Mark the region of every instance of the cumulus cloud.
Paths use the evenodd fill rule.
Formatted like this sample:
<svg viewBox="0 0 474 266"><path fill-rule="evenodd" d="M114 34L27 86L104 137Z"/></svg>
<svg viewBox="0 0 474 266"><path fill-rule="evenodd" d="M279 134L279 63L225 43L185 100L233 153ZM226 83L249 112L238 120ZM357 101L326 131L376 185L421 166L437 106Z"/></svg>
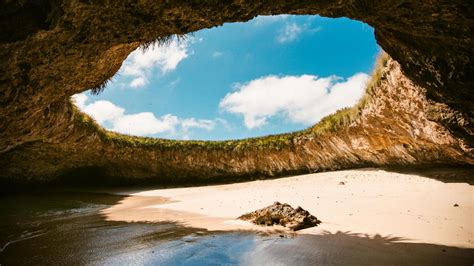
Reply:
<svg viewBox="0 0 474 266"><path fill-rule="evenodd" d="M88 114L93 118L100 124L104 123L108 121L113 121L123 117L125 110L108 101L101 100L93 102L94 103L86 104L89 98L84 94L77 94L71 97L73 101L79 109Z"/></svg>
<svg viewBox="0 0 474 266"><path fill-rule="evenodd" d="M84 106L83 111L89 114L99 123L103 123L107 121L114 121L124 116L125 109L119 107L108 101L100 100L93 103Z"/></svg>
<svg viewBox="0 0 474 266"><path fill-rule="evenodd" d="M77 107L79 107L79 109L84 110L87 102L88 98L85 94L81 93L82 94L78 94L71 96L72 100Z"/></svg>
<svg viewBox="0 0 474 266"><path fill-rule="evenodd" d="M159 118L155 117L154 113L148 112L142 112L137 114L125 115L118 119L113 121L113 126L110 130L117 132L132 135L136 135L143 136L156 134L166 132L173 133L175 130L179 122L177 117L170 114L167 114Z"/></svg>
<svg viewBox="0 0 474 266"><path fill-rule="evenodd" d="M369 76L364 73L359 73L354 75L346 80L335 76L325 77L319 77L312 75L290 76L267 76L242 84L236 85L236 91L229 93L221 100L219 105L222 110L232 113L242 115L244 119L244 124L247 128L251 129L260 127L267 123L268 118L280 115L292 122L307 125L311 125L317 122L322 118L341 108L353 106L363 94Z"/></svg>
<svg viewBox="0 0 474 266"><path fill-rule="evenodd" d="M100 100L89 103L87 95L83 94L78 94L71 97L75 104L84 112L88 114L100 124L112 131L125 134L141 136L148 136L162 133L171 134L181 134L186 139L192 129L200 129L210 131L216 127L216 122L223 124L227 122L219 118L213 120L190 118L181 119L171 114L167 114L157 118L152 112L143 112L132 114L127 114L125 109L116 105L110 101Z"/></svg>
<svg viewBox="0 0 474 266"><path fill-rule="evenodd" d="M177 39L173 39L169 44L160 45L151 47L145 51L138 49L131 53L125 61L119 73L122 76L131 78L129 86L133 88L138 88L147 85L151 76L155 73L165 74L175 69L181 61L188 57L190 53L188 50L191 42L190 40L178 41Z"/></svg>

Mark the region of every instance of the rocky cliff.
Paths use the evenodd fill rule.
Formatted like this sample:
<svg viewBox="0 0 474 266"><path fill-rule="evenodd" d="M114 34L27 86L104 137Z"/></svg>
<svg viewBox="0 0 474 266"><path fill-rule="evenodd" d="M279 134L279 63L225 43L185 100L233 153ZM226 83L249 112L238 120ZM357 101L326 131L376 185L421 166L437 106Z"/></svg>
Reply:
<svg viewBox="0 0 474 266"><path fill-rule="evenodd" d="M264 1L47 1L3 1L0 11L0 58L0 165L0 180L10 183L33 183L76 178L80 181L88 177L101 178L99 182L176 182L184 180L225 180L377 165L474 164L473 145L473 123L474 103L472 93L474 72L472 66L473 51L474 5L467 1ZM70 103L69 96L90 89L100 89L117 71L128 54L139 46L163 40L171 34L182 34L228 22L249 20L255 16L269 14L318 14L330 17L345 16L366 22L375 28L377 41L392 58L381 64L369 87L367 96L359 106L341 112L302 132L240 141L212 142L182 142L124 136L104 131Z"/></svg>

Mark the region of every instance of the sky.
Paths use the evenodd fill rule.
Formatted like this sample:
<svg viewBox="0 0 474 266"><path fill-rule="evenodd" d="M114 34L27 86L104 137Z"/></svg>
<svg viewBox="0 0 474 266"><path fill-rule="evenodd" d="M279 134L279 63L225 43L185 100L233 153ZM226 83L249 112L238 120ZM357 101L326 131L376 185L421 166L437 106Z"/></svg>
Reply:
<svg viewBox="0 0 474 266"><path fill-rule="evenodd" d="M134 51L127 58L118 72L102 93L96 96L87 92L72 96L76 105L108 130L131 135L178 139L215 140L236 139L296 131L312 126L322 118L342 108L354 105L362 95L376 58L380 51L374 37L373 29L364 23L344 18L333 19L316 16L261 16L245 23L229 23L222 26L199 31L187 36L184 40L174 38L169 44Z"/></svg>

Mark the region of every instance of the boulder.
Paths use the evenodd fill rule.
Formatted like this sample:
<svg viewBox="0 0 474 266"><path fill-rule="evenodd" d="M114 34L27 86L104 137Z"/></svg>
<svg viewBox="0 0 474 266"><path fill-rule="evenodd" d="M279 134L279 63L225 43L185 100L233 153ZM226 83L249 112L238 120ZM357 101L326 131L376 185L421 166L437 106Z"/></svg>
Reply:
<svg viewBox="0 0 474 266"><path fill-rule="evenodd" d="M260 225L270 226L275 225L281 225L295 231L319 225L322 222L301 207L294 208L285 203L275 202L273 204L267 207L242 215L238 219L249 221L255 224Z"/></svg>

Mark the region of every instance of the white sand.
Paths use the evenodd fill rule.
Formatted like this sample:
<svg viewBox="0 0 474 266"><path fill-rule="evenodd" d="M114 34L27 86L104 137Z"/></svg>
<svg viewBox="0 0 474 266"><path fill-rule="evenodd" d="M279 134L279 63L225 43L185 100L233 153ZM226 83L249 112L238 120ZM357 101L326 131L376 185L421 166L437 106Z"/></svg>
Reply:
<svg viewBox="0 0 474 266"><path fill-rule="evenodd" d="M312 174L278 179L225 185L185 188L149 190L136 193L126 193L131 196L126 198L114 206L102 211L108 220L129 221L176 222L183 225L211 230L259 230L263 228L235 219L240 215L269 205L276 201L302 207L320 219L323 223L317 227L297 231L304 234L320 234L325 231L333 233L339 231L364 234L371 236L379 235L404 238L403 242L419 242L461 247L474 247L474 187L466 183L447 183L416 175L402 174L370 169L364 169ZM346 184L340 186L341 181Z"/></svg>

